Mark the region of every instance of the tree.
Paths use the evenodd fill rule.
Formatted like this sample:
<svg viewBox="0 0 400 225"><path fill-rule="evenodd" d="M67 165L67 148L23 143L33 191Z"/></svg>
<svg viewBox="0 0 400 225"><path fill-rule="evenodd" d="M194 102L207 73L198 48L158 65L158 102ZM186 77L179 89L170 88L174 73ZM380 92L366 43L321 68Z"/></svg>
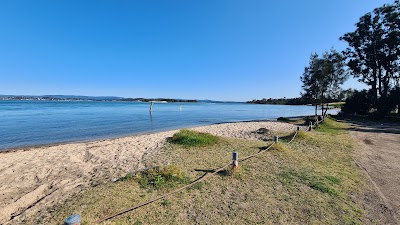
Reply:
<svg viewBox="0 0 400 225"><path fill-rule="evenodd" d="M309 66L306 66L304 70L303 74L300 78L303 84L302 87L304 91L305 92L301 93L302 97L306 99L314 100L315 108L315 116L317 116L318 99L320 95L320 90L321 90L319 77L321 76L321 61L318 57L318 54L314 53L310 56Z"/></svg>
<svg viewBox="0 0 400 225"><path fill-rule="evenodd" d="M331 48L330 52L325 52L323 55L322 64L323 62L321 82L322 83L321 98L321 105L322 115L326 114L328 107L326 107L324 112L324 105L325 99L331 98L329 99L336 99L339 97L341 90L340 86L348 79L348 73L345 71L344 66L345 64L343 55L339 53L335 50Z"/></svg>
<svg viewBox="0 0 400 225"><path fill-rule="evenodd" d="M302 87L304 92L300 94L305 98L313 99L315 103L315 116L317 116L317 108L319 103L321 106L321 115L323 116L326 114L328 107L326 107L324 112L324 104L326 99L333 99L337 98L340 92L340 87L348 77L344 69L343 56L335 50L331 49L329 52L325 52L321 58L315 53L310 55L310 60L309 65L305 67L303 75L300 78L303 84Z"/></svg>
<svg viewBox="0 0 400 225"><path fill-rule="evenodd" d="M359 78L360 81L370 86L372 91L374 104L382 114L388 113L387 98L391 89L399 78L399 72L400 50L399 46L400 42L399 35L400 37L400 2L397 0L392 4L386 4L361 17L356 24L356 30L345 34L339 39L347 42L349 46L343 53L347 60L347 65L353 76Z"/></svg>

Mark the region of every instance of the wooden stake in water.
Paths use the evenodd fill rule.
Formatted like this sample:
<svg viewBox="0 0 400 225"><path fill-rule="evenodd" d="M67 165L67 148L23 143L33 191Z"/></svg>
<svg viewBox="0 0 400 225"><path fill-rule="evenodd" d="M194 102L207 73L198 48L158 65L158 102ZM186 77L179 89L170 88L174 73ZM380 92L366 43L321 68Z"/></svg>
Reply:
<svg viewBox="0 0 400 225"><path fill-rule="evenodd" d="M150 102L150 107L149 111L152 112L153 102Z"/></svg>

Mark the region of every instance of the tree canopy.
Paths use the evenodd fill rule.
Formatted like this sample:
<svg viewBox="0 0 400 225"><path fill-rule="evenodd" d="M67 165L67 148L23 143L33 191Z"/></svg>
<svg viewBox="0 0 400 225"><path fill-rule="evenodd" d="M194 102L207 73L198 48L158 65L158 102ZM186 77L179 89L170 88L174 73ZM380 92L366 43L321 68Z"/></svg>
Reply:
<svg viewBox="0 0 400 225"><path fill-rule="evenodd" d="M344 63L342 54L333 49L328 52L324 52L321 58L317 53L311 54L310 58L309 65L305 67L303 75L300 78L303 84L302 87L304 92L300 93L304 98L313 99L315 102L316 110L315 114L317 115L317 105L321 104L322 116L325 112L323 106L327 99L333 99L337 98L340 92L340 87L348 77L346 72L344 68Z"/></svg>
<svg viewBox="0 0 400 225"><path fill-rule="evenodd" d="M397 0L392 4L386 4L361 17L356 24L356 30L343 35L340 39L347 42L349 46L343 53L347 60L347 65L351 74L362 82L370 86L372 91L373 102L381 113L387 113L390 109L387 101L392 88L399 85L400 49L400 5L399 0Z"/></svg>

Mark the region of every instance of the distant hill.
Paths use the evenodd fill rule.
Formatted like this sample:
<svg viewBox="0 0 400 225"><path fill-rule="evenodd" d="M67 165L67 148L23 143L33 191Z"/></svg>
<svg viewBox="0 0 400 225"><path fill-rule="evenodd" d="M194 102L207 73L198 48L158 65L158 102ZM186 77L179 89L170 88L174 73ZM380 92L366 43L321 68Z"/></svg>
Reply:
<svg viewBox="0 0 400 225"><path fill-rule="evenodd" d="M65 100L76 101L117 101L125 98L122 97L106 96L86 96L66 95L15 95L0 95L0 100L40 100L61 101Z"/></svg>
<svg viewBox="0 0 400 225"><path fill-rule="evenodd" d="M55 101L115 101L138 102L160 101L171 102L187 102L210 103L242 103L244 102L226 101L218 101L206 99L205 100L187 99L183 99L177 98L179 99L163 98L129 98L114 96L92 96L70 95L0 95L0 100L32 100Z"/></svg>
<svg viewBox="0 0 400 225"><path fill-rule="evenodd" d="M128 98L112 96L90 96L68 95L37 95L39 96L31 95L0 95L0 100L31 100L54 101L120 101L143 102L155 101L176 102L197 102L197 100L172 99L168 98Z"/></svg>
<svg viewBox="0 0 400 225"><path fill-rule="evenodd" d="M109 96L85 96L67 95L44 95L40 97L44 97L56 98L65 99L78 99L95 100L96 100L108 101L125 99L123 97Z"/></svg>

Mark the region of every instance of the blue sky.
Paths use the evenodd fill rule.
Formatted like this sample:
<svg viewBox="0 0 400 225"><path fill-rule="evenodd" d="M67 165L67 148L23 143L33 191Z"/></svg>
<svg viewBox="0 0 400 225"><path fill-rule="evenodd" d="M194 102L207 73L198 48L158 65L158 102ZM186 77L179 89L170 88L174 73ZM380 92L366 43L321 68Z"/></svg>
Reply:
<svg viewBox="0 0 400 225"><path fill-rule="evenodd" d="M354 25L362 15L389 1L377 0L340 0L328 1L314 0L292 1L240 0L204 0L200 1L174 0L106 1L102 0L82 1L69 0L51 1L22 0L0 1L0 94L27 94L31 95L54 94L66 94L100 96L145 97L158 97L246 101L266 97L298 97L301 90L300 78L311 52L321 53L333 47L342 51L347 45L339 41L339 37L345 33L354 30ZM344 87L364 87L355 81L348 81Z"/></svg>

